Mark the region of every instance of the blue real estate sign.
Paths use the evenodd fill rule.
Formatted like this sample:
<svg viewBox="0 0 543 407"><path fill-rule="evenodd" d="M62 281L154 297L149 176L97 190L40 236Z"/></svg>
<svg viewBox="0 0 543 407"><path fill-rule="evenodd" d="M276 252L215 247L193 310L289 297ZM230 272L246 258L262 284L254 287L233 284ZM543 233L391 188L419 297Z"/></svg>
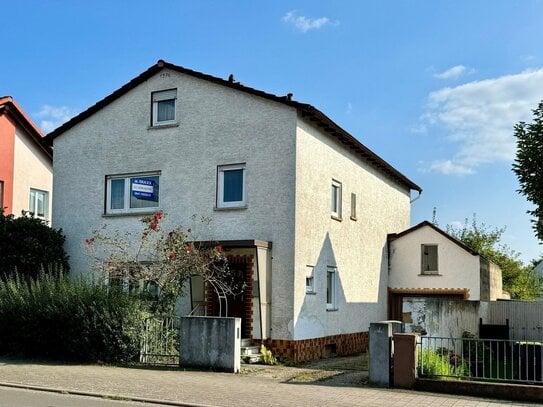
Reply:
<svg viewBox="0 0 543 407"><path fill-rule="evenodd" d="M154 201L158 201L158 197L155 192L156 186L156 181L146 178L132 178L131 181L132 185L131 186L132 195L136 198L146 200Z"/></svg>

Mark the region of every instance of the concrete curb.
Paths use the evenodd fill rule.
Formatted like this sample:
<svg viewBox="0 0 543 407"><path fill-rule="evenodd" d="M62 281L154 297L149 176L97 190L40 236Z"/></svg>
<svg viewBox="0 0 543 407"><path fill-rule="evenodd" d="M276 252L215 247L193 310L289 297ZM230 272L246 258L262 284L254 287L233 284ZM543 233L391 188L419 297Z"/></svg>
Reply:
<svg viewBox="0 0 543 407"><path fill-rule="evenodd" d="M13 383L5 382L0 382L0 387L4 387L21 389L47 392L71 395L83 396L99 398L110 400L123 401L129 401L145 403L149 403L169 406L188 407L219 407L214 405L204 404L198 404L183 402L147 398L141 397L118 395L85 391L61 389L57 388Z"/></svg>

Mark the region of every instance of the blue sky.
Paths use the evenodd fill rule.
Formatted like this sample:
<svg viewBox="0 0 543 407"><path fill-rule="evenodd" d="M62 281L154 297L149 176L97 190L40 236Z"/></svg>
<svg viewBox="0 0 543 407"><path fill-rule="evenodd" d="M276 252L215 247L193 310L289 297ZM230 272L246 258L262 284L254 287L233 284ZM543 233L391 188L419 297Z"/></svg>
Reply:
<svg viewBox="0 0 543 407"><path fill-rule="evenodd" d="M494 227L507 227L503 240L526 261L541 257L543 250L534 237L526 210L531 207L515 190L519 188L511 168L515 146L513 127L519 120L531 121L531 111L543 97L543 0L509 1L501 0L415 1L193 1L23 1L3 3L0 15L3 36L0 69L0 95L11 95L46 133L119 87L161 59L185 67L225 78L231 73L244 84L279 95L293 93L296 100L314 105L424 189L423 196L412 204L412 225L431 217L435 206L440 226L459 225L476 213L479 221Z"/></svg>

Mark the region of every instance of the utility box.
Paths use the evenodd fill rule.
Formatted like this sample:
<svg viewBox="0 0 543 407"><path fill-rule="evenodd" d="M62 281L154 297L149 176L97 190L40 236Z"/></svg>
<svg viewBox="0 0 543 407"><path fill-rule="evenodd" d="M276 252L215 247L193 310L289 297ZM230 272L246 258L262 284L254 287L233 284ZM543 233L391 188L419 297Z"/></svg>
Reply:
<svg viewBox="0 0 543 407"><path fill-rule="evenodd" d="M402 332L403 328L403 323L399 321L379 321L381 322L370 323L369 338L369 383L374 386L387 388L393 386L393 374L392 370L393 366L393 344L392 340L393 334Z"/></svg>
<svg viewBox="0 0 543 407"><path fill-rule="evenodd" d="M208 369L214 369L236 373L240 371L241 333L241 318L217 317L181 317L180 365L184 367L194 367Z"/></svg>

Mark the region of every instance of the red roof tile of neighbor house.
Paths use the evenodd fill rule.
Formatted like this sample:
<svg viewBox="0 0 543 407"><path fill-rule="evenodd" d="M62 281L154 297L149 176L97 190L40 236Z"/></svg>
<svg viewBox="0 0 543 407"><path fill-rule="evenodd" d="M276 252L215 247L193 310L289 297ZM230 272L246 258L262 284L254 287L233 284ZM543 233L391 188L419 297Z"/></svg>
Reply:
<svg viewBox="0 0 543 407"><path fill-rule="evenodd" d="M47 142L52 145L53 139L62 134L137 86L156 74L163 69L168 69L224 86L277 102L296 108L301 117L313 123L353 152L362 158L375 168L386 174L401 184L420 193L422 189L360 142L323 113L311 105L294 101L291 94L284 96L278 96L246 86L234 80L232 75L226 80L159 60L157 63L109 95L59 127L46 136Z"/></svg>
<svg viewBox="0 0 543 407"><path fill-rule="evenodd" d="M45 153L50 158L52 158L52 148L46 142L45 136L41 131L27 115L24 111L14 100L11 96L0 96L0 115L7 114L20 126L25 130Z"/></svg>

